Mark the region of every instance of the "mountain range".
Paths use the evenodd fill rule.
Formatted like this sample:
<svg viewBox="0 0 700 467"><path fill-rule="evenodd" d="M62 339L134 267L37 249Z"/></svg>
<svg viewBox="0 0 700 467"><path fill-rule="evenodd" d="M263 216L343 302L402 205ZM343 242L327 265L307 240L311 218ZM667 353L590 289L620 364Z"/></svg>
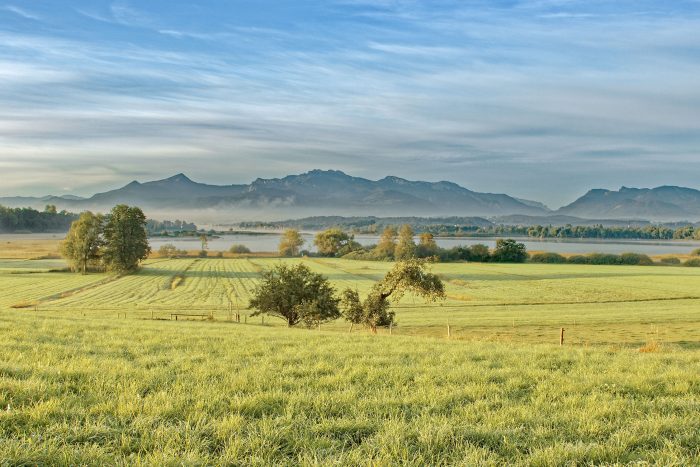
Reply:
<svg viewBox="0 0 700 467"><path fill-rule="evenodd" d="M688 188L665 186L651 189L623 188L617 191L595 189L568 205L553 211L540 202L517 198L504 194L482 193L473 191L448 181L434 182L412 181L390 176L375 181L351 176L336 170L314 170L303 174L271 179L258 179L249 184L227 185L212 185L195 182L182 173L162 180L141 183L134 181L118 189L95 194L87 199L75 196L15 197L0 198L0 204L8 206L27 206L42 208L46 204L54 204L60 209L105 211L115 204L124 203L142 206L149 215L185 212L198 215L193 220L204 221L207 216L216 221L286 219L309 215L408 216L479 216L492 218L512 215L545 220L551 216L595 219L700 220L700 191Z"/></svg>

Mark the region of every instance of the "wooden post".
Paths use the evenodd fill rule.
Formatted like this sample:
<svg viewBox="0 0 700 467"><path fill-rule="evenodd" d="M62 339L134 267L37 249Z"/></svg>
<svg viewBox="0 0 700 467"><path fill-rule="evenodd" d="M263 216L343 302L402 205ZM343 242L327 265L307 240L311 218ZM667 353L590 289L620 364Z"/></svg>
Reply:
<svg viewBox="0 0 700 467"><path fill-rule="evenodd" d="M451 328L448 319L447 326L447 338L450 339L451 337Z"/></svg>
<svg viewBox="0 0 700 467"><path fill-rule="evenodd" d="M247 324L247 320L248 316L247 313L244 318L245 321L244 324Z"/></svg>
<svg viewBox="0 0 700 467"><path fill-rule="evenodd" d="M154 313L152 309L151 314L151 318L153 321L154 317Z"/></svg>
<svg viewBox="0 0 700 467"><path fill-rule="evenodd" d="M389 328L389 335L392 335L393 325L393 323L390 323Z"/></svg>
<svg viewBox="0 0 700 467"><path fill-rule="evenodd" d="M563 346L564 342L564 335L565 329L562 327L560 330L560 346Z"/></svg>
<svg viewBox="0 0 700 467"><path fill-rule="evenodd" d="M351 323L350 326L349 332L351 333L353 330L354 323Z"/></svg>

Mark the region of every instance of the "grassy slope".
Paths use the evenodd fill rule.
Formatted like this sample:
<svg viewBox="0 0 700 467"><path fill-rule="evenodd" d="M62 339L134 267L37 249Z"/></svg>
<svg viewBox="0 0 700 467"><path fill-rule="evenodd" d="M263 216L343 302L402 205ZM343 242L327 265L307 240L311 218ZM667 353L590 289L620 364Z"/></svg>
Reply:
<svg viewBox="0 0 700 467"><path fill-rule="evenodd" d="M287 464L335 463L339 465L405 463L431 465L443 463L540 464L649 461L665 464L697 464L700 460L700 353L692 351L641 354L628 350L456 342L426 338L370 336L230 324L78 318L46 312L5 311L0 318L0 458L9 463L113 464L119 462L153 464L174 463Z"/></svg>
<svg viewBox="0 0 700 467"><path fill-rule="evenodd" d="M665 464L700 464L700 316L695 295L700 274L697 269L536 265L443 264L433 267L446 281L450 298L440 307L405 298L397 307L400 324L391 336L368 336L363 332L347 334L344 322L324 326L326 331L288 330L275 320L249 319L249 326L224 322L229 299L245 305L260 271L278 260L256 258L235 260L151 260L139 275L112 280L108 276L42 272L57 266L50 261L0 263L0 457L6 463L112 464L116 463L337 464L439 463L542 464L649 461ZM329 276L338 288L350 286L365 292L391 265L337 260L306 260L312 268ZM215 322L151 321L150 313L166 318L171 311L215 312ZM634 350L648 340L662 340L661 353L643 354ZM567 347L542 345L557 341L559 326L567 327ZM456 341L411 335L443 336L449 318ZM10 305L39 300L39 309L11 310Z"/></svg>

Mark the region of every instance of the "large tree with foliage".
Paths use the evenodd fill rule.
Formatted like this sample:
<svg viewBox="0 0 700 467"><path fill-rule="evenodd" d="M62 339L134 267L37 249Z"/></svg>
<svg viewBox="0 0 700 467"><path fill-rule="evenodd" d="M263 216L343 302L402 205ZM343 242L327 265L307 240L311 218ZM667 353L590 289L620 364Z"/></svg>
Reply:
<svg viewBox="0 0 700 467"><path fill-rule="evenodd" d="M103 244L102 234L103 224L103 216L87 211L80 215L78 219L72 223L69 231L65 239L61 244L61 254L68 262L72 270L76 271L80 271L85 275L90 264L96 263L99 259L100 253L100 248Z"/></svg>
<svg viewBox="0 0 700 467"><path fill-rule="evenodd" d="M279 246L279 254L282 256L293 257L299 255L301 246L304 244L304 239L298 230L292 229L286 229L282 235Z"/></svg>
<svg viewBox="0 0 700 467"><path fill-rule="evenodd" d="M387 226L384 230L374 250L374 256L379 259L393 259L394 257L396 245L397 232L396 228L392 226Z"/></svg>
<svg viewBox="0 0 700 467"><path fill-rule="evenodd" d="M422 258L426 258L438 255L440 250L434 238L433 233L425 232L420 235L419 243L416 250L417 252L417 256Z"/></svg>
<svg viewBox="0 0 700 467"><path fill-rule="evenodd" d="M377 327L388 326L394 322L394 312L390 310L390 297L398 302L405 293L413 293L431 302L445 298L444 284L438 276L426 270L427 262L419 259L411 259L406 261L397 262L381 281L375 284L363 302L360 298L359 293L355 290L347 289L342 293L341 308L346 319L354 324L364 325L376 334Z"/></svg>
<svg viewBox="0 0 700 467"><path fill-rule="evenodd" d="M519 243L512 239L497 239L496 247L492 255L492 260L496 262L521 263L525 261L528 256L525 245L523 243Z"/></svg>
<svg viewBox="0 0 700 467"><path fill-rule="evenodd" d="M122 274L136 271L141 261L147 258L151 251L148 241L146 227L146 218L142 210L137 207L130 207L126 205L116 205L107 217L104 229L105 245L103 251L103 262L108 270Z"/></svg>
<svg viewBox="0 0 700 467"><path fill-rule="evenodd" d="M256 288L250 301L250 306L256 310L251 316L266 314L284 319L290 327L302 323L309 326L336 319L341 316L338 306L339 299L335 297L335 292L327 279L323 276L313 272L304 264L299 264L292 266L281 264L262 273L261 281Z"/></svg>
<svg viewBox="0 0 700 467"><path fill-rule="evenodd" d="M361 247L357 242L354 242L354 236L345 232L338 228L333 228L320 232L315 236L314 243L316 245L318 253L323 256L327 256L331 257L336 256L341 256Z"/></svg>
<svg viewBox="0 0 700 467"><path fill-rule="evenodd" d="M394 254L395 260L405 260L413 258L416 256L416 246L414 240L414 232L409 224L405 224L399 229L398 242L395 248Z"/></svg>

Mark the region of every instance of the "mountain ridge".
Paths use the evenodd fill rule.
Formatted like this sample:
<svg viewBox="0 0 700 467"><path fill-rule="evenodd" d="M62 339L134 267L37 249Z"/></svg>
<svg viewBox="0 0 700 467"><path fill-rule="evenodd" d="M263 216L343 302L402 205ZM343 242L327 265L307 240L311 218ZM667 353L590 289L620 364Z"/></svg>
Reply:
<svg viewBox="0 0 700 467"><path fill-rule="evenodd" d="M317 170L276 178L258 178L247 184L213 185L194 181L182 172L163 179L141 182L134 180L119 188L98 193L86 198L69 195L36 197L0 197L0 204L16 207L27 206L42 208L46 204L53 204L62 209L103 211L118 203L136 204L151 212L176 212L180 210L209 213L213 219L218 215L264 220L321 215L368 216L471 216L496 218L506 216L527 216L540 218L568 216L583 219L645 220L656 221L700 219L700 191L690 188L667 185L651 188L634 188L623 186L618 191L596 188L590 190L570 204L554 210L539 202L514 197L506 194L477 192L450 181L429 182L409 180L391 175L375 180L349 175L339 170Z"/></svg>

